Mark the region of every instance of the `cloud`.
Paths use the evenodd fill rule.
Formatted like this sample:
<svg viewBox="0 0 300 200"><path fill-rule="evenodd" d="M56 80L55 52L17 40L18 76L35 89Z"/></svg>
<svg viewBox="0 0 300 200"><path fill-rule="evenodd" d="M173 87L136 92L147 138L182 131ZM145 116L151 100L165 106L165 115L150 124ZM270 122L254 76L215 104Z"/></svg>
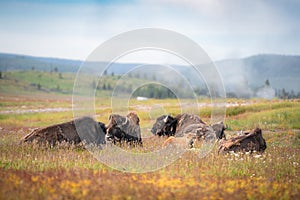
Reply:
<svg viewBox="0 0 300 200"><path fill-rule="evenodd" d="M67 1L50 3L38 3L31 1L1 3L0 8L0 51L6 51L20 53L39 55L43 52L43 56L70 57L82 59L98 45L117 34L134 29L149 27L169 29L186 35L201 45L214 60L233 57L242 57L259 53L269 53L300 54L300 49L299 10L300 6L298 2L293 0L288 2L255 0L243 1L230 0L226 1L216 0L204 0L200 1L192 0L144 0L140 1L100 3L96 0L92 4L79 2L67 3ZM35 37L45 46L41 53L40 46ZM74 49L79 53L73 54ZM29 43L31 51L27 49ZM61 46L58 49L52 46ZM15 41L20 41L18 46ZM47 50L48 45L52 47Z"/></svg>

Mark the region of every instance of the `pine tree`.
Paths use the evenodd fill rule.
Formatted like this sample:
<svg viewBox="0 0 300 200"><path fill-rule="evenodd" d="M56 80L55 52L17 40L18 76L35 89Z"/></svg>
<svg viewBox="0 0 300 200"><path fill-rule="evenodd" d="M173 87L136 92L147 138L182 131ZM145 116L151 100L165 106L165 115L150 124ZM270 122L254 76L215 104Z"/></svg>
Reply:
<svg viewBox="0 0 300 200"><path fill-rule="evenodd" d="M281 92L281 97L282 99L286 99L288 95L285 89L283 88Z"/></svg>
<svg viewBox="0 0 300 200"><path fill-rule="evenodd" d="M268 79L265 81L265 86L270 86L270 83Z"/></svg>

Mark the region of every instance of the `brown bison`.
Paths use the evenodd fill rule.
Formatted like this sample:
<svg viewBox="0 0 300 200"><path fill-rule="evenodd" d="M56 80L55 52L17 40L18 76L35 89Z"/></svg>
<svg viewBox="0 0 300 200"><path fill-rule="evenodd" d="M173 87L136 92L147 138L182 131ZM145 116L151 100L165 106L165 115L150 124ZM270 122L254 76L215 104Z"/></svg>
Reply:
<svg viewBox="0 0 300 200"><path fill-rule="evenodd" d="M115 144L117 142L121 143L123 141L132 144L134 143L142 145L141 131L140 128L139 124L140 120L136 113L130 112L126 117L121 115L115 114L110 115L109 120L107 127L106 141L111 141Z"/></svg>
<svg viewBox="0 0 300 200"><path fill-rule="evenodd" d="M105 144L105 137L106 129L104 123L94 121L91 117L83 117L78 119L67 122L50 126L45 128L37 129L32 132L24 137L22 141L27 142L37 141L39 143L47 143L53 146L57 143L59 143L64 141L70 143L77 144L83 141L88 143L101 144Z"/></svg>
<svg viewBox="0 0 300 200"><path fill-rule="evenodd" d="M152 133L159 136L174 136L176 131L177 120L171 116L169 115L162 115L156 119L156 121L151 130Z"/></svg>
<svg viewBox="0 0 300 200"><path fill-rule="evenodd" d="M151 130L152 133L159 136L169 136L182 137L186 134L193 134L195 138L200 139L200 138L209 139L217 138L221 139L226 137L224 131L226 128L222 122L220 122L211 126L207 125L204 121L202 121L198 115L184 113L179 115L174 118L168 115L164 115L158 118L157 119Z"/></svg>
<svg viewBox="0 0 300 200"><path fill-rule="evenodd" d="M219 153L227 152L232 151L236 152L240 151L253 152L253 151L262 152L267 148L265 140L262 135L262 130L259 128L257 128L252 131L246 132L242 135L236 136L231 138L227 140L221 140L219 144Z"/></svg>

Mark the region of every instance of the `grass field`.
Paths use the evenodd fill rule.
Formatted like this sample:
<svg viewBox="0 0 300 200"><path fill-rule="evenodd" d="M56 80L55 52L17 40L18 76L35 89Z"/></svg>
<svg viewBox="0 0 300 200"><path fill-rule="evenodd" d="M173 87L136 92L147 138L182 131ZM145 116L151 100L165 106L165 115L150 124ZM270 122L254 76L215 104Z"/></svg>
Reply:
<svg viewBox="0 0 300 200"><path fill-rule="evenodd" d="M172 164L156 171L147 173L126 173L114 170L98 161L86 150L75 146L61 145L52 148L20 143L20 139L35 128L71 120L73 116L71 96L65 95L22 95L2 94L0 102L0 199L300 199L300 100L274 100L270 101L256 99L248 100L228 99L227 103L236 104L227 108L225 122L229 128L226 133L232 135L241 130L252 129L258 126L263 129L263 135L267 143L267 148L264 154L238 154L218 155L215 149L205 157L200 159L194 151L188 151ZM152 122L149 118L149 108L153 105L161 105L167 113L177 114L181 111L176 100L152 100L141 102L132 99L129 103L129 109L138 113L141 119L141 128L148 128ZM95 102L97 119L106 123L111 112L110 99L102 99ZM145 140L143 148L150 150L154 146L160 146L165 138L152 138ZM211 108L203 106L200 111L200 116L209 123ZM200 102L206 103L210 101L204 99ZM131 149L128 151L139 151L139 149Z"/></svg>

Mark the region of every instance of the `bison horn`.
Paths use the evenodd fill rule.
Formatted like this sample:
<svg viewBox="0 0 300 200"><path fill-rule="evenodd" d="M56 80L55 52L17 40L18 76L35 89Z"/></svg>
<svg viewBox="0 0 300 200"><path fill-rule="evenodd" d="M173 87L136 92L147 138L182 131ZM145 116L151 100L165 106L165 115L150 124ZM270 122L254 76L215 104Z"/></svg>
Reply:
<svg viewBox="0 0 300 200"><path fill-rule="evenodd" d="M168 123L167 122L169 116L168 115L164 118L163 122L164 120L164 123Z"/></svg>
<svg viewBox="0 0 300 200"><path fill-rule="evenodd" d="M128 120L127 116L126 119L124 123L122 123L122 125L126 125L128 121Z"/></svg>

